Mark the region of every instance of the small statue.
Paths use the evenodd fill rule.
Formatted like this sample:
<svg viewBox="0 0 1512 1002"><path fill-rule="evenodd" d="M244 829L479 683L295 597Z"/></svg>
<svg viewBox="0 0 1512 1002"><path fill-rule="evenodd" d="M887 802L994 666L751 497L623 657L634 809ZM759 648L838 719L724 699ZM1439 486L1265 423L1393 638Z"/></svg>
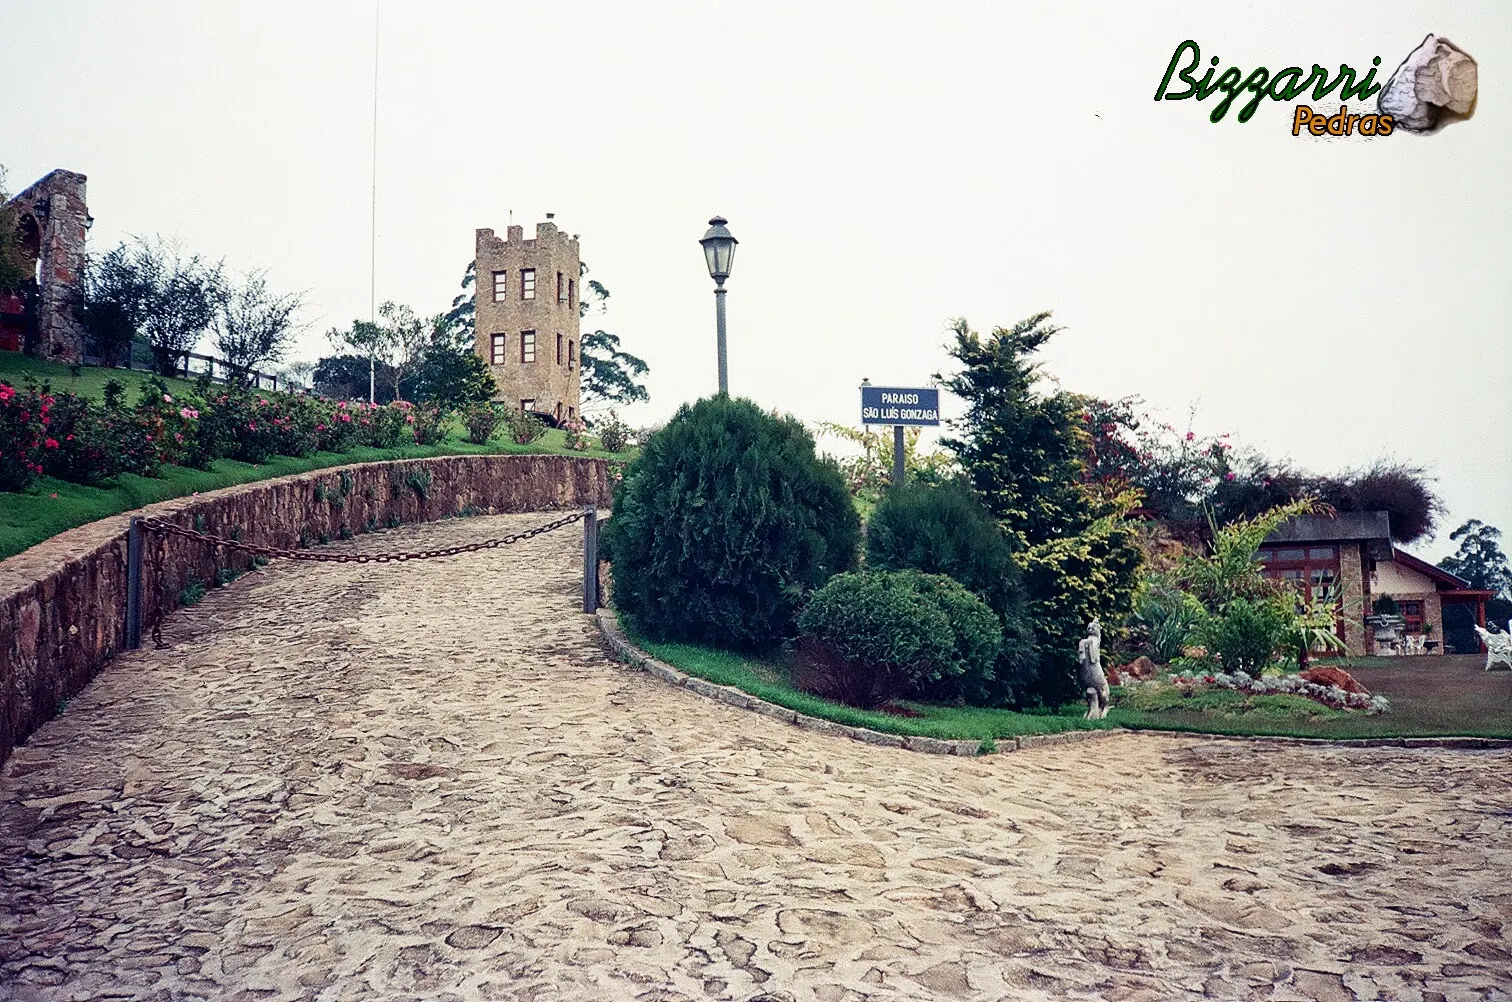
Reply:
<svg viewBox="0 0 1512 1002"><path fill-rule="evenodd" d="M1100 651L1101 637L1100 619L1094 618L1088 626L1088 636L1078 643L1079 676L1087 697L1088 709L1085 719L1093 720L1105 718L1109 708L1109 685L1101 663Z"/></svg>

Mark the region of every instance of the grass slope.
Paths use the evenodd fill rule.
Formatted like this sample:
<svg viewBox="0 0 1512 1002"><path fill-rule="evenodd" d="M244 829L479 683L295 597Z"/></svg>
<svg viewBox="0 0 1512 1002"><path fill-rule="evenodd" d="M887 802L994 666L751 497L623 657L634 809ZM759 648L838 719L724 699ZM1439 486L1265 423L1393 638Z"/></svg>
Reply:
<svg viewBox="0 0 1512 1002"><path fill-rule="evenodd" d="M436 446L408 446L386 450L362 447L343 453L316 453L306 457L278 457L258 466L226 459L215 461L207 471L166 465L157 478L147 478L122 473L111 486L89 487L44 477L26 494L0 493L0 559L8 558L56 534L84 524L154 503L253 481L364 462L465 454L555 454L594 458L630 459L634 451L616 455L599 450L568 451L563 430L550 430L537 442L527 445L496 441L480 447L466 442L458 428L453 428L446 441ZM27 374L39 381L51 379L53 390L69 390L100 399L106 381L113 377L128 385L128 400L135 401L136 387L149 376L141 372L84 367L75 381L66 366L38 361L13 352L0 352L0 381L23 382ZM191 383L169 380L170 386L188 389Z"/></svg>
<svg viewBox="0 0 1512 1002"><path fill-rule="evenodd" d="M151 378L151 374L143 371L91 366L82 366L75 378L67 365L34 359L17 352L0 351L0 381L21 387L29 378L39 384L47 381L55 392L71 392L102 402L105 384L112 379L122 383L126 391L125 400L132 405L136 402L140 385ZM163 381L170 387L169 393L192 392L192 381L169 377Z"/></svg>

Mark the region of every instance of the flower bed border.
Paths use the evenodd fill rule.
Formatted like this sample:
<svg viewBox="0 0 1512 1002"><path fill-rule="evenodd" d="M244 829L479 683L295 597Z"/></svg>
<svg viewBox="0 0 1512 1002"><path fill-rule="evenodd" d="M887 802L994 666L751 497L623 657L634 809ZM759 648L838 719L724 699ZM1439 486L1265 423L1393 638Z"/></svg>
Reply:
<svg viewBox="0 0 1512 1002"><path fill-rule="evenodd" d="M983 755L981 740L953 740L890 734L809 716L750 695L735 687L718 685L684 673L634 645L625 634L614 611L601 607L595 615L596 626L616 657L666 683L734 707L758 713L807 730L844 737L874 745L927 753L974 757ZM1241 735L1146 728L1114 727L1094 730L1075 729L1055 733L994 738L999 753L1117 735L1145 734L1173 738L1195 738L1309 747L1438 749L1475 751L1512 749L1512 739L1459 736L1415 736L1368 738L1316 738L1273 735Z"/></svg>

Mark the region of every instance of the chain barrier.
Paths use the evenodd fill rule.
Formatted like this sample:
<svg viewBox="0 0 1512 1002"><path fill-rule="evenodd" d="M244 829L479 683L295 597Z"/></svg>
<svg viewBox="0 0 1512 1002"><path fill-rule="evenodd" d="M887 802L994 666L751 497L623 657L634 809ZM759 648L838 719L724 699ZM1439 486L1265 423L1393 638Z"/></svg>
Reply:
<svg viewBox="0 0 1512 1002"><path fill-rule="evenodd" d="M513 544L564 527L587 517L587 511L579 511L532 529L494 539L445 548L402 553L339 553L267 546L214 536L151 517L141 518L139 525L143 529L200 541L216 546L268 557L321 562L354 563L384 563L445 557Z"/></svg>

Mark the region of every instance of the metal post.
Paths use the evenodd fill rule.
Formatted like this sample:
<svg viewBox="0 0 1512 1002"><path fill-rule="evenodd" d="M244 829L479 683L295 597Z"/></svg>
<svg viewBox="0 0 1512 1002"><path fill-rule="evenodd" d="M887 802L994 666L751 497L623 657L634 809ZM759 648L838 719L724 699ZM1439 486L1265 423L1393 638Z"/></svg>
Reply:
<svg viewBox="0 0 1512 1002"><path fill-rule="evenodd" d="M904 426L894 426L894 448L892 485L900 485L904 483L905 469L904 457L905 453L904 436Z"/></svg>
<svg viewBox="0 0 1512 1002"><path fill-rule="evenodd" d="M140 603L141 589L142 533L139 516L131 516L128 532L126 627L125 645L126 649L139 649L141 640L141 607Z"/></svg>
<svg viewBox="0 0 1512 1002"><path fill-rule="evenodd" d="M584 559L583 609L585 613L596 613L598 606L598 528L596 508L590 508L585 512L584 525Z"/></svg>
<svg viewBox="0 0 1512 1002"><path fill-rule="evenodd" d="M726 348L726 314L725 299L726 291L721 280L717 285L715 292L716 298L717 345L718 359L718 377L719 395L728 396Z"/></svg>

